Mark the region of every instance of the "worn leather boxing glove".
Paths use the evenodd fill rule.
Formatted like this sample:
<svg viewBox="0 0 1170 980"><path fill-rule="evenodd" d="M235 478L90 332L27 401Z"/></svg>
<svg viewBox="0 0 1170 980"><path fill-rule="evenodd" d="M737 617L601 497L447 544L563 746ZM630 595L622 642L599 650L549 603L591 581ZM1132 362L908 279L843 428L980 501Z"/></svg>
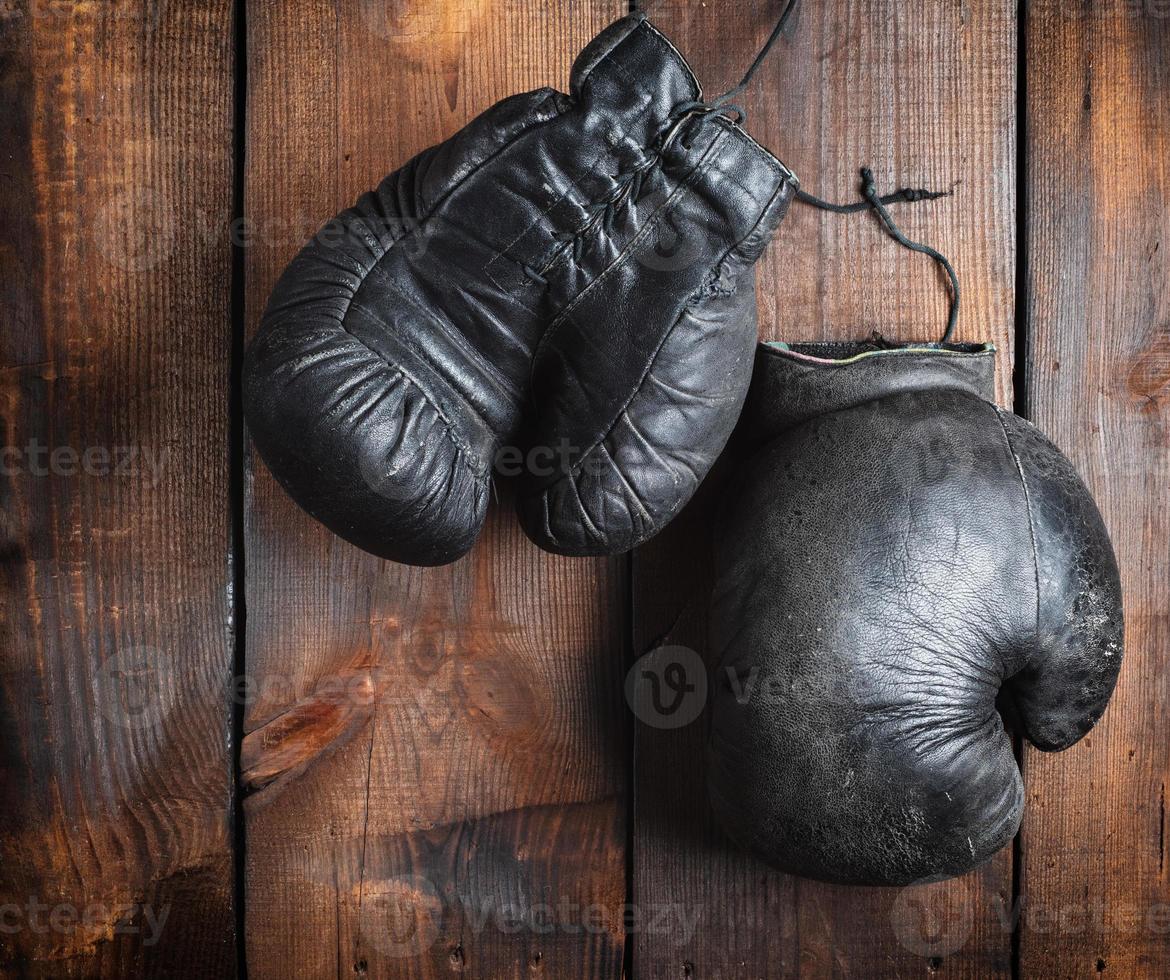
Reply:
<svg viewBox="0 0 1170 980"><path fill-rule="evenodd" d="M1101 716L1116 681L1122 655L1123 629L1119 575L1098 509L1067 459L1034 426L992 404L994 353L983 345L809 344L760 347L740 432L747 458L727 493L715 537L717 573L711 627L716 669L707 779L713 806L730 835L780 870L838 883L895 884L960 874L984 862L1015 835L1024 805L1021 778L997 705L1041 750L1062 750L1080 739Z"/></svg>
<svg viewBox="0 0 1170 980"><path fill-rule="evenodd" d="M575 62L568 95L546 88L499 102L444 143L424 151L330 223L293 261L276 286L245 364L245 409L252 440L279 482L300 505L339 535L371 553L425 566L453 561L471 548L485 516L497 453L504 447L526 461L518 492L519 511L528 534L544 548L573 555L624 551L654 534L681 508L720 452L738 416L749 381L756 333L753 266L792 199L795 178L716 104L704 103L694 75L676 49L639 13L616 22L592 41Z"/></svg>

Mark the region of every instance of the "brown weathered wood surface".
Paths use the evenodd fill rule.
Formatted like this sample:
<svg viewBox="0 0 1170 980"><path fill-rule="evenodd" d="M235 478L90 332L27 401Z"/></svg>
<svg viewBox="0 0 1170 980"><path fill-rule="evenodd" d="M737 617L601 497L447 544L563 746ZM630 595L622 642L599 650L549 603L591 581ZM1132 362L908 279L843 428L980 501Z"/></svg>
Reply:
<svg viewBox="0 0 1170 980"><path fill-rule="evenodd" d="M859 167L869 165L884 187L956 187L954 198L898 208L897 219L909 237L932 243L953 259L966 287L959 339L994 340L1001 354L999 392L1009 405L1014 322L1016 29L1014 5L997 0L958 5L936 1L910 5L887 0L839 0L804 6L793 19L780 46L744 97L749 130L796 171L806 189L831 200L856 200ZM729 846L709 817L701 765L705 717L676 732L640 726L636 737L633 902L649 906L677 904L695 929L633 936L633 976L716 978L811 976L1007 976L1011 969L1011 936L998 925L999 899L1012 896L1012 854L1004 851L985 869L960 881L907 891L830 887L771 872ZM795 205L760 264L758 283L761 336L778 340L860 339L877 329L892 339L937 340L946 321L946 285L931 261L897 247L867 216L838 216ZM634 634L637 653L659 643L689 647L707 659L705 605L710 586L710 522L716 487L711 485L680 520L634 558ZM689 57L709 96L732 87L773 26L779 5L761 0L734 5L653 0L644 7Z"/></svg>
<svg viewBox="0 0 1170 980"><path fill-rule="evenodd" d="M668 532L630 558L576 562L544 555L526 541L502 498L472 556L446 569L414 570L375 560L337 540L300 513L249 455L243 501L231 499L229 381L233 330L253 330L280 268L324 221L415 153L450 134L498 98L546 83L564 87L573 55L627 6L626 0L434 0L78 2L0 0L0 814L0 975L40 977L233 976L241 947L252 977L696 978L877 977L1162 977L1170 973L1170 870L1166 865L1170 618L1170 323L1166 239L1170 176L1170 10L1157 0L1033 0L1021 24L1007 0L807 2L745 99L751 131L822 197L852 200L864 164L884 186L955 187L955 197L896 210L904 231L952 256L966 290L960 339L994 340L1000 351L1000 401L1012 404L1012 359L1021 358L1020 407L1072 455L1098 499L1117 546L1127 598L1128 652L1117 696L1096 732L1066 754L1022 751L1028 804L1019 846L963 880L907 890L839 889L772 873L729 846L709 817L700 768L705 719L673 731L635 723L621 696L631 656L667 643L707 656L705 610L715 478ZM929 260L897 248L870 217L825 215L797 205L759 267L761 334L773 339L934 338L946 317L945 283ZM645 0L713 95L735 84L780 12L775 0ZM240 776L247 847L232 853L232 560L246 558L248 612ZM230 220L237 181L244 180L244 310L232 324ZM242 934L232 911L237 869L247 897ZM231 512L243 505L247 534L232 550ZM246 105L233 104L234 71L247 67ZM1017 181L1025 188L1017 243Z"/></svg>
<svg viewBox="0 0 1170 980"><path fill-rule="evenodd" d="M1073 749L1053 757L1028 749L1024 761L1029 796L1022 834L1020 976L1097 977L1163 977L1170 974L1170 868L1167 855L1168 687L1167 655L1170 642L1170 215L1170 12L1163 3L1033 3L1027 28L1029 73L1027 108L1028 275L1026 412L1070 455L1096 497L1111 533L1122 573L1127 625L1126 657L1114 701L1096 731Z"/></svg>
<svg viewBox="0 0 1170 980"><path fill-rule="evenodd" d="M230 3L111 4L0 4L0 446L0 819L0 974L20 977L232 976L237 962L233 920L228 685L231 670L228 376L231 334L229 294L233 40Z"/></svg>
<svg viewBox="0 0 1170 980"><path fill-rule="evenodd" d="M448 568L412 569L376 560L337 540L297 510L255 460L247 498L248 672L256 692L246 709L247 949L251 977L330 976L427 977L619 977L623 953L627 747L619 686L626 640L625 559L572 561L541 554L520 533L508 499L499 501L472 556ZM585 3L248 4L247 210L258 236L247 257L248 323L254 327L276 275L309 234L382 177L504 96L545 84L566 85L572 56L623 9L611 0Z"/></svg>

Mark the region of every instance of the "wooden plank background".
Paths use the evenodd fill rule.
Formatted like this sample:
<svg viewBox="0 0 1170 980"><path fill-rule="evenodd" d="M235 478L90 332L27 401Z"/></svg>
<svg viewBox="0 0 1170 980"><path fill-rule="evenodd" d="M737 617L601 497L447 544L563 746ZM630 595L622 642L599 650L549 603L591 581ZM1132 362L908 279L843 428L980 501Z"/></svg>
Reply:
<svg viewBox="0 0 1170 980"><path fill-rule="evenodd" d="M574 561L543 554L525 539L506 499L497 506L473 555L449 567L417 570L375 559L338 540L299 511L258 464L250 469L247 518L248 671L261 694L246 706L245 768L267 769L265 741L280 754L291 738L301 750L278 760L281 772L246 798L248 974L254 977L325 976L617 976L622 963L628 754L620 682L626 644L625 559ZM312 231L410 157L454 132L495 101L519 90L566 82L573 55L623 10L610 0L575 4L248 3L247 211L258 228L297 229L259 240L248 252L248 324L254 325L278 273ZM322 712L319 702L341 683L368 694ZM534 917L555 927L548 935L514 925ZM604 927L585 931L583 917L596 907Z"/></svg>
<svg viewBox="0 0 1170 980"><path fill-rule="evenodd" d="M1021 975L1162 977L1170 975L1170 865L1167 853L1167 814L1170 606L1170 211L1170 10L1164 4L1037 4L1027 23L1028 63L1046 68L1030 73L1027 96L1027 330L1026 413L1070 454L1099 503L1118 554L1126 607L1127 649L1117 693L1100 726L1078 746L1054 757L1029 749L1024 758L1028 807L1021 837L1021 889L1026 927L1019 931Z"/></svg>
<svg viewBox="0 0 1170 980"><path fill-rule="evenodd" d="M252 332L280 268L325 220L406 160L511 92L565 82L574 54L627 6L626 0L386 0L87 2L0 0L1 413L5 467L0 478L0 973L16 976L233 976L244 952L249 976L653 978L1166 976L1170 971L1170 899L1165 856L1170 569L1170 308L1166 238L1170 192L1170 8L1156 0L1032 0L1022 16L1007 0L832 0L804 7L746 97L749 130L824 197L853 199L863 164L886 186L955 187L954 197L898 209L905 232L951 255L966 287L960 338L997 343L1000 400L1036 420L1072 456L1099 500L1122 562L1130 632L1120 689L1097 732L1063 755L1022 750L1029 805L1018 845L962 880L904 890L832 888L770 872L726 844L708 815L699 764L704 720L672 732L634 723L621 693L633 657L664 643L706 654L709 522L717 478L661 537L631 556L583 561L545 556L525 540L503 498L472 555L447 569L412 570L363 555L302 516L245 449L242 499L233 500L229 388L233 333ZM831 216L796 206L759 267L761 335L773 339L934 338L945 320L946 290L931 262L896 247L869 216ZM709 95L734 85L779 15L776 0L647 0L643 7L690 58ZM244 679L229 689L235 629L246 606ZM137 447L131 473L101 472L101 451ZM231 835L235 751L245 847ZM233 543L232 512L242 508L245 535ZM233 240L241 303L232 313Z"/></svg>
<svg viewBox="0 0 1170 980"><path fill-rule="evenodd" d="M4 319L0 328L0 421L6 464L0 483L0 888L0 970L9 976L230 976L236 961L230 824L230 586L229 402L233 48L229 2L0 5L0 153L0 255Z"/></svg>
<svg viewBox="0 0 1170 980"><path fill-rule="evenodd" d="M952 258L963 279L966 299L958 339L994 341L998 349L1001 400L1010 405L1012 352L1014 347L1016 30L1014 5L1002 0L957 5L838 0L804 6L790 23L785 41L745 96L749 130L792 168L808 191L831 200L857 200L860 166L870 166L884 187L955 187L955 197L899 208L896 218L911 239L930 242ZM963 879L910 892L828 886L769 871L725 842L704 803L703 724L672 731L640 728L637 739L633 901L653 905L678 901L698 923L692 936L640 934L632 939L634 975L640 978L919 975L994 977L1011 973L1011 936L998 927L996 899L1012 893L1012 852L1002 852L984 869ZM780 340L859 339L877 329L894 340L932 340L942 335L947 315L947 287L933 263L894 244L871 217L834 215L795 205L759 266L760 336ZM714 479L683 518L634 558L635 650L663 641L707 654L706 600L710 588L709 525L718 487ZM646 8L681 47L711 94L731 88L773 27L777 4L763 0L727 5L658 0Z"/></svg>

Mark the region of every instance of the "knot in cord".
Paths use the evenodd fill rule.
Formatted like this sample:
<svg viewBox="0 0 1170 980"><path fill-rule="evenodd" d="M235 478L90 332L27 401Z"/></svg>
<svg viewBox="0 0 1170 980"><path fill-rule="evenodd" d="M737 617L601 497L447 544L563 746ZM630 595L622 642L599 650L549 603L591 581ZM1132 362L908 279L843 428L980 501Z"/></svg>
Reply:
<svg viewBox="0 0 1170 980"><path fill-rule="evenodd" d="M843 214L849 214L871 209L877 213L884 228L890 236L902 246L930 257L942 267L950 281L951 301L947 325L940 343L945 344L951 342L960 312L961 293L959 280L950 261L935 248L909 240L894 221L885 205L897 203L931 200L950 195L951 191L941 192L910 188L902 189L885 196L879 195L871 168L862 168L861 173L863 201L846 204L833 204L802 190L797 190L796 199L824 211Z"/></svg>
<svg viewBox="0 0 1170 980"><path fill-rule="evenodd" d="M861 170L863 201L846 204L831 203L797 188L795 195L796 199L825 211L843 214L849 214L871 209L876 211L887 233L905 248L930 256L944 269L950 281L951 301L947 325L940 343L945 344L951 341L960 311L961 294L959 280L949 260L932 247L911 241L900 230L886 208L889 204L928 201L951 195L950 191L941 192L917 188L903 188L882 197L878 192L872 170L865 167ZM745 109L731 102L745 91L777 42L798 6L800 0L789 0L768 39L747 70L738 85L710 101L694 100L677 105L671 116L671 125L660 145L659 154L668 146L693 116L733 111L739 125L747 121ZM689 146L685 135L682 144Z"/></svg>

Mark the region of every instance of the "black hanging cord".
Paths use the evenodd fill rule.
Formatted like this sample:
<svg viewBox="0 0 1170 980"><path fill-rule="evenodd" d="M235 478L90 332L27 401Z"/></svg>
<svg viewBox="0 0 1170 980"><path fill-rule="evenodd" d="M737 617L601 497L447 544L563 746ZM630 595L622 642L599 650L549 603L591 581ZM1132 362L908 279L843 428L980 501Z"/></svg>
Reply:
<svg viewBox="0 0 1170 980"><path fill-rule="evenodd" d="M857 213L871 209L872 205L868 199L847 204L831 203L798 188L795 196L798 201L832 213L845 214ZM904 188L878 198L883 205L934 200L951 195L951 191L935 191L913 188Z"/></svg>
<svg viewBox="0 0 1170 980"><path fill-rule="evenodd" d="M842 214L849 214L871 209L877 212L887 232L902 246L931 257L947 272L951 288L951 303L947 326L940 343L949 343L954 333L960 311L961 295L959 280L949 260L934 248L908 239L901 231L885 207L890 204L919 202L947 196L952 192L939 192L905 187L885 196L878 195L872 171L865 167L861 172L864 201L845 204L831 203L797 188L795 196L797 200L826 211ZM739 84L713 100L685 102L677 106L673 115L679 121L672 133L685 123L685 117L712 112L734 110L741 125L746 119L746 111L731 102L745 91L783 33L788 22L798 6L800 0L789 0L770 36L745 73Z"/></svg>
<svg viewBox="0 0 1170 980"><path fill-rule="evenodd" d="M746 120L746 111L740 106L732 104L732 100L736 98L744 92L782 35L789 20L799 4L799 0L789 0L770 36L746 72L738 85L712 100L684 102L675 108L674 117L731 110L736 113L738 123L742 125Z"/></svg>
<svg viewBox="0 0 1170 980"><path fill-rule="evenodd" d="M756 73L764 62L782 34L790 18L798 6L800 0L789 0L769 38L752 63L737 86L707 104L713 109L718 109L727 105L745 91Z"/></svg>
<svg viewBox="0 0 1170 980"><path fill-rule="evenodd" d="M835 213L849 214L871 209L877 212L888 234L901 245L911 250L927 255L938 263L947 273L951 288L951 303L947 326L940 343L945 344L951 342L960 313L961 293L959 280L950 261L937 250L927 245L911 241L901 231L886 208L888 204L929 200L949 196L950 192L937 192L911 188L901 189L885 196L879 196L872 171L864 167L861 171L863 196L865 200L848 204L833 204L799 189L796 194L796 199L819 209Z"/></svg>

